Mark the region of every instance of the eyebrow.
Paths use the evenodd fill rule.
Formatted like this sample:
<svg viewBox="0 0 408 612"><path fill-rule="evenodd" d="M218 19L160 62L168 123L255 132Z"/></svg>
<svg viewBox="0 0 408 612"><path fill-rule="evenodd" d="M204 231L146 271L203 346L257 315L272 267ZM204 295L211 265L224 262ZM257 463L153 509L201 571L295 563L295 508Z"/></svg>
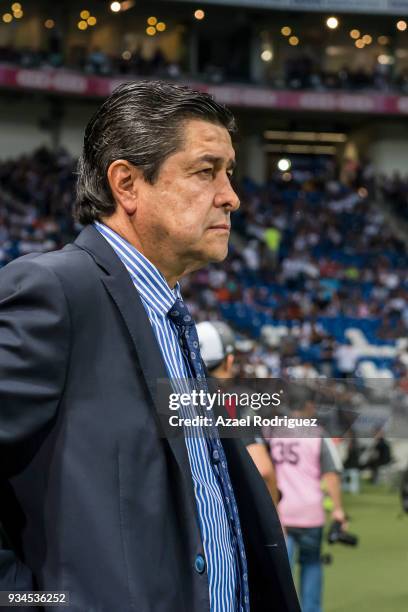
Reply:
<svg viewBox="0 0 408 612"><path fill-rule="evenodd" d="M206 154L201 156L194 160L194 162L190 165L195 165L199 163L206 162L211 163L218 166L222 165L224 161L223 157L216 156L208 154ZM236 166L236 161L231 159L228 163L227 165L227 169L231 169L234 170Z"/></svg>

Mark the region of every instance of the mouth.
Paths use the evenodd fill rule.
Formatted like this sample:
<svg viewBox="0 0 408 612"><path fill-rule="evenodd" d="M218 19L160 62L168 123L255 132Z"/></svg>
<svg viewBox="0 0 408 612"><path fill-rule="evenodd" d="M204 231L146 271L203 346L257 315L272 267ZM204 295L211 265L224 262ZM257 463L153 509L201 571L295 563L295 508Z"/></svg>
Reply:
<svg viewBox="0 0 408 612"><path fill-rule="evenodd" d="M227 232L229 233L230 231L230 225L228 224L219 224L211 226L207 229L214 230L215 230Z"/></svg>

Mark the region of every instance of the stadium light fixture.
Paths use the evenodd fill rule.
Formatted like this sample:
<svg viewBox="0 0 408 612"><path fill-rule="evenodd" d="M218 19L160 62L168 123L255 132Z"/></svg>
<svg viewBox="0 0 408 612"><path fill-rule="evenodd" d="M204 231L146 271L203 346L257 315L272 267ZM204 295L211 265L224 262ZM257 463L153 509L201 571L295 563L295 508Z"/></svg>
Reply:
<svg viewBox="0 0 408 612"><path fill-rule="evenodd" d="M299 38L296 36L291 36L289 39L289 44L292 46L297 46L299 43Z"/></svg>
<svg viewBox="0 0 408 612"><path fill-rule="evenodd" d="M365 44L366 45L370 45L372 42L372 37L369 35L367 34L363 36L362 39Z"/></svg>
<svg viewBox="0 0 408 612"><path fill-rule="evenodd" d="M46 29L50 29L54 28L55 24L54 20L52 19L48 19L44 21L44 26Z"/></svg>
<svg viewBox="0 0 408 612"><path fill-rule="evenodd" d="M86 21L84 20L82 20L78 22L77 26L79 30L83 31L87 29L88 27L88 25Z"/></svg>
<svg viewBox="0 0 408 612"><path fill-rule="evenodd" d="M333 30L337 28L339 24L339 22L337 18L333 16L331 16L326 20L326 24L329 29L333 29Z"/></svg>
<svg viewBox="0 0 408 612"><path fill-rule="evenodd" d="M96 25L97 23L97 18L91 15L87 20L88 25L91 26L91 27Z"/></svg>
<svg viewBox="0 0 408 612"><path fill-rule="evenodd" d="M204 10L200 9L198 9L194 12L194 16L196 20L202 20L205 18L205 14Z"/></svg>
<svg viewBox="0 0 408 612"><path fill-rule="evenodd" d="M386 54L382 54L378 56L377 61L379 64L384 65L391 65L395 63L395 59L390 55Z"/></svg>
<svg viewBox="0 0 408 612"><path fill-rule="evenodd" d="M281 34L284 36L290 36L290 35L292 32L291 28L287 26L285 26L281 28Z"/></svg>
<svg viewBox="0 0 408 612"><path fill-rule="evenodd" d="M400 31L405 31L407 29L407 25L406 21L402 20L399 20L396 25L397 29Z"/></svg>
<svg viewBox="0 0 408 612"><path fill-rule="evenodd" d="M4 23L10 23L12 21L13 17L10 13L5 13L4 15L3 13L2 19Z"/></svg>
<svg viewBox="0 0 408 612"><path fill-rule="evenodd" d="M13 12L17 12L22 10L22 6L21 4L16 2L12 4L11 9Z"/></svg>
<svg viewBox="0 0 408 612"><path fill-rule="evenodd" d="M359 49L363 49L365 47L365 43L363 39L359 39L355 41L355 46Z"/></svg>
<svg viewBox="0 0 408 612"><path fill-rule="evenodd" d="M134 4L135 4L134 0L122 0L122 2L120 2L121 9L119 9L123 12L124 12L132 8L133 8Z"/></svg>
<svg viewBox="0 0 408 612"><path fill-rule="evenodd" d="M272 153L280 153L284 152L290 154L302 154L325 155L335 155L337 152L337 148L334 146L312 145L288 144L289 145L273 144L266 144L263 146L263 150Z"/></svg>
<svg viewBox="0 0 408 612"><path fill-rule="evenodd" d="M148 26L145 31L148 36L154 36L156 33L156 28L153 26Z"/></svg>
<svg viewBox="0 0 408 612"><path fill-rule="evenodd" d="M350 31L350 37L354 39L356 39L360 38L361 34L359 30L358 29L354 29Z"/></svg>
<svg viewBox="0 0 408 612"><path fill-rule="evenodd" d="M87 10L83 10L80 12L80 16L82 20L87 20L91 15L89 11Z"/></svg>
<svg viewBox="0 0 408 612"><path fill-rule="evenodd" d="M156 26L156 25L158 21L156 17L154 16L149 16L147 20L147 24L150 26Z"/></svg>
<svg viewBox="0 0 408 612"><path fill-rule="evenodd" d="M269 48L267 48L262 51L261 56L262 61L267 62L268 62L272 61L273 57L273 53L271 49Z"/></svg>
<svg viewBox="0 0 408 612"><path fill-rule="evenodd" d="M162 32L165 31L167 26L166 25L164 22L158 22L156 28L158 32Z"/></svg>
<svg viewBox="0 0 408 612"><path fill-rule="evenodd" d="M117 13L121 11L121 3L117 1L110 3L110 10L113 12Z"/></svg>
<svg viewBox="0 0 408 612"><path fill-rule="evenodd" d="M292 141L315 142L342 143L346 141L347 137L345 133L331 132L318 132L312 131L308 132L304 131L294 131L272 130L266 130L263 134L265 138L269 140Z"/></svg>
<svg viewBox="0 0 408 612"><path fill-rule="evenodd" d="M277 164L278 169L282 172L286 172L290 170L291 166L291 163L289 159L283 158L279 160Z"/></svg>

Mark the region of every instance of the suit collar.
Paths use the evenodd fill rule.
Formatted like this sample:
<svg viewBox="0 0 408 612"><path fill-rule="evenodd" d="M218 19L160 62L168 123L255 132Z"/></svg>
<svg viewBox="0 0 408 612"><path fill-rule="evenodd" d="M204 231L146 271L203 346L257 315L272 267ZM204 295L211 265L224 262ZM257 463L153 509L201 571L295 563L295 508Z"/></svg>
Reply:
<svg viewBox="0 0 408 612"><path fill-rule="evenodd" d="M106 273L111 275L120 274L125 270L120 260L115 254L113 250L106 240L103 238L93 225L87 225L81 232L75 241L75 245L89 253L95 261Z"/></svg>

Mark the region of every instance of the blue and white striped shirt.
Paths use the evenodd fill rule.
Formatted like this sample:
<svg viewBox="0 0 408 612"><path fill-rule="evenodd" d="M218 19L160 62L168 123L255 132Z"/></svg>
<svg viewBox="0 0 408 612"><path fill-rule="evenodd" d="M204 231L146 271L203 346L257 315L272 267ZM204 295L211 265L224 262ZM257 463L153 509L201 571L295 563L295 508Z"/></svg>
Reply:
<svg viewBox="0 0 408 612"><path fill-rule="evenodd" d="M235 562L232 536L221 491L212 467L206 442L203 436L186 436L185 440L189 459L208 574L210 605L211 612L236 612L237 571ZM179 381L192 376L188 364L184 359L179 343L176 327L167 315L177 297L181 297L179 284L172 290L159 270L133 246L115 232L102 223L94 222L95 227L105 238L126 267L139 294L153 329L164 360L169 378L177 385Z"/></svg>

